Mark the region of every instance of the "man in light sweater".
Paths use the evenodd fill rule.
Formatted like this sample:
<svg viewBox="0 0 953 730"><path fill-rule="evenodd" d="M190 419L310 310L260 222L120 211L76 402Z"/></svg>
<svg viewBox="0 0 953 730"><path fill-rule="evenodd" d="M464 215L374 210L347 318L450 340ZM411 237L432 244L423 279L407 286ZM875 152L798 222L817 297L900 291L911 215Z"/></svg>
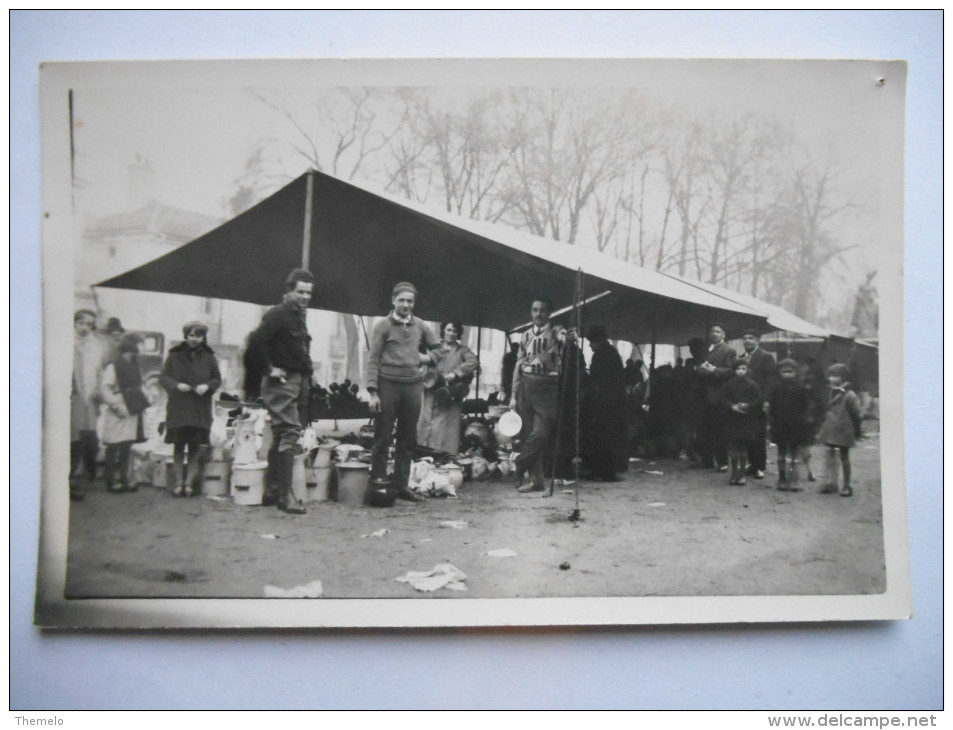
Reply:
<svg viewBox="0 0 953 730"><path fill-rule="evenodd" d="M394 485L398 498L413 502L419 499L408 487L413 453L417 443L417 425L421 408L423 387L421 365L433 362L430 353L440 348L441 342L431 328L413 315L417 291L409 282L400 282L393 288L392 299L393 309L386 318L375 326L371 338L366 381L366 387L370 394L369 409L376 414L373 448L371 478L385 478L387 459L396 421L396 443Z"/></svg>

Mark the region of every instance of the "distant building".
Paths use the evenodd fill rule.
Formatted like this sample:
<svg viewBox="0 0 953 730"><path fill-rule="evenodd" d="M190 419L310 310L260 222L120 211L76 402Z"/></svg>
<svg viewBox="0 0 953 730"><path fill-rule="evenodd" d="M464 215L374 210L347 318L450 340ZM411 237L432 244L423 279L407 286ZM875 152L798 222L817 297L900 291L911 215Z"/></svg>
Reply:
<svg viewBox="0 0 953 730"><path fill-rule="evenodd" d="M74 277L75 307L86 307L98 312L101 325L109 316L119 317L126 329L161 332L165 340L164 351L182 339L181 328L185 322L198 319L209 325L208 341L221 358L225 388L236 392L242 383L241 359L247 334L257 326L267 307L245 303L190 296L92 287L97 283L121 274L166 254L225 223L222 219L163 204L155 199L155 172L147 161L138 158L129 168L127 211L103 216L87 216L81 222ZM317 378L327 383L356 376L354 365L348 374L348 354L354 355L357 331L345 332L345 317L334 313L311 311L308 325L313 337L312 354Z"/></svg>

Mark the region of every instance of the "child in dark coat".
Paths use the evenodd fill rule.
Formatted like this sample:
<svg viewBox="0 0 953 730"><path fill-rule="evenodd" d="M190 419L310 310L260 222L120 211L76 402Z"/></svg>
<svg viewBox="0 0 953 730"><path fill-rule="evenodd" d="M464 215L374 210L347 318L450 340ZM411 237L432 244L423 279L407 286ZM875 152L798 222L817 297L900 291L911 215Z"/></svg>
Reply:
<svg viewBox="0 0 953 730"><path fill-rule="evenodd" d="M819 492L827 494L837 493L837 458L839 455L843 478L843 484L839 492L842 497L852 496L849 450L861 436L861 416L859 399L850 387L848 380L848 369L844 364L836 363L828 367L828 379L829 386L827 406L823 422L817 438L826 446L826 474L825 483Z"/></svg>
<svg viewBox="0 0 953 730"><path fill-rule="evenodd" d="M779 381L772 390L769 402L769 411L771 439L777 446L778 479L777 490L782 491L801 491L797 470L798 452L808 444L812 437L812 425L810 421L811 401L811 392L807 387L798 381L798 365L793 359L785 359L778 364ZM787 469L788 459L790 459L790 470Z"/></svg>
<svg viewBox="0 0 953 730"><path fill-rule="evenodd" d="M756 435L757 416L763 409L763 397L757 384L747 375L748 367L745 362L738 360L733 365L734 377L725 382L720 391L720 404L727 413L725 424L730 472L729 485L744 485L748 445Z"/></svg>

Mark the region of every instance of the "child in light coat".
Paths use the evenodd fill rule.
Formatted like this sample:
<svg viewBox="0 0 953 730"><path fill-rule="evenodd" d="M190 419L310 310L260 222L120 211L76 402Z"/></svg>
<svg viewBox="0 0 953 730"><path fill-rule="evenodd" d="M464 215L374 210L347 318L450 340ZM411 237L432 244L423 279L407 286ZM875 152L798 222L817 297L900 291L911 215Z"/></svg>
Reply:
<svg viewBox="0 0 953 730"><path fill-rule="evenodd" d="M862 436L861 429L861 411L858 397L850 388L848 380L848 369L844 364L836 363L828 367L828 397L824 420L817 437L826 448L826 478L820 492L827 494L837 493L837 459L839 455L843 478L843 483L839 492L841 497L849 497L853 494L851 484L851 466L848 452Z"/></svg>

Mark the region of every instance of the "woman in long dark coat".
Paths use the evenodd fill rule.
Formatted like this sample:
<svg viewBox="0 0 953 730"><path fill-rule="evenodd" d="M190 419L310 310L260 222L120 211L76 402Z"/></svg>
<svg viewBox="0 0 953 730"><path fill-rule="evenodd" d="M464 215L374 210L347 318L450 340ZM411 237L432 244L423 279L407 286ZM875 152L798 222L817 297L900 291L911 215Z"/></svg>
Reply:
<svg viewBox="0 0 953 730"><path fill-rule="evenodd" d="M605 328L595 325L589 329L590 346L593 352L585 385L583 401L585 405L584 425L585 459L593 477L608 481L618 480L618 473L627 471L628 466L627 433L625 402L625 391L626 379L624 367L619 353L608 340Z"/></svg>
<svg viewBox="0 0 953 730"><path fill-rule="evenodd" d="M174 445L173 454L176 486L173 492L174 496L191 496L196 492L203 448L208 445L212 418L212 394L221 386L221 376L215 354L206 342L207 327L203 322L193 321L183 327L184 341L170 350L160 377L160 383L168 393L165 441ZM185 473L186 451L188 452L187 469Z"/></svg>

